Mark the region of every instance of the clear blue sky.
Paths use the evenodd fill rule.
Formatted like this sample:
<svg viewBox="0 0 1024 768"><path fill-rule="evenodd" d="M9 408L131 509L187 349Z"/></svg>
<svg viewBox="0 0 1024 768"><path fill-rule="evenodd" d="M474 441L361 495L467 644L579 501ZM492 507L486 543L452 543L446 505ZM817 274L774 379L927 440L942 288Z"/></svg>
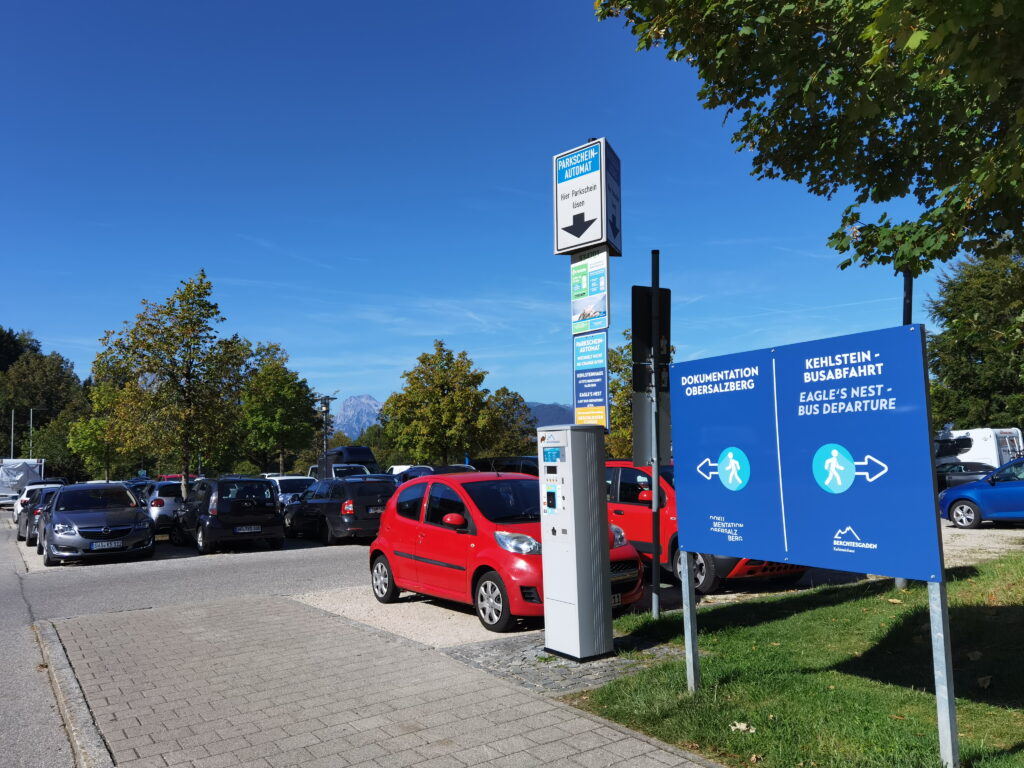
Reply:
<svg viewBox="0 0 1024 768"><path fill-rule="evenodd" d="M754 181L748 155L734 151L721 115L700 109L693 71L656 51L640 53L619 21L596 22L590 0L365 4L320 1L40 2L9 0L0 17L0 58L2 183L0 189L1 324L29 330L87 375L102 333L135 316L141 299L164 300L180 281L206 269L231 333L284 345L294 366L318 391L386 397L437 337L489 372L487 387L509 386L529 400L569 403L572 395L568 257L552 255L552 156L596 136L607 136L622 160L623 257L612 262L612 344L629 322L629 286L649 281L649 249L662 252L662 284L673 291L673 341L682 360L897 325L901 322L901 282L886 268L840 270L825 242L847 201L815 199L796 184ZM936 282L927 276L916 283L916 321Z"/></svg>

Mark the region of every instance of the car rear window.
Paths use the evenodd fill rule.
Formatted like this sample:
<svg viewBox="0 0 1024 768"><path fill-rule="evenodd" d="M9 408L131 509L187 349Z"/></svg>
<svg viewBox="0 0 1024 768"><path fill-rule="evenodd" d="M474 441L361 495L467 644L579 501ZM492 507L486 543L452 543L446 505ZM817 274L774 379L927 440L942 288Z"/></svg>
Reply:
<svg viewBox="0 0 1024 768"><path fill-rule="evenodd" d="M182 498L181 486L180 483L176 483L158 487L157 491L159 497L166 498Z"/></svg>
<svg viewBox="0 0 1024 768"><path fill-rule="evenodd" d="M466 483L463 487L483 516L488 520L495 523L528 522L540 520L539 499L539 482L535 479L505 479Z"/></svg>
<svg viewBox="0 0 1024 768"><path fill-rule="evenodd" d="M394 484L389 482L364 482L362 483L350 483L350 493L354 498L359 500L371 498L375 499L382 496L386 499L390 498L395 489Z"/></svg>
<svg viewBox="0 0 1024 768"><path fill-rule="evenodd" d="M251 481L223 481L219 483L218 491L221 499L242 499L265 500L273 499L274 495L273 487L269 482Z"/></svg>
<svg viewBox="0 0 1024 768"><path fill-rule="evenodd" d="M298 493L303 491L315 482L314 478L297 478L293 479L279 480L277 482L281 493Z"/></svg>
<svg viewBox="0 0 1024 768"><path fill-rule="evenodd" d="M60 494L57 504L57 511L68 511L117 508L135 506L135 501L126 488L120 487L99 487L94 488L65 491Z"/></svg>

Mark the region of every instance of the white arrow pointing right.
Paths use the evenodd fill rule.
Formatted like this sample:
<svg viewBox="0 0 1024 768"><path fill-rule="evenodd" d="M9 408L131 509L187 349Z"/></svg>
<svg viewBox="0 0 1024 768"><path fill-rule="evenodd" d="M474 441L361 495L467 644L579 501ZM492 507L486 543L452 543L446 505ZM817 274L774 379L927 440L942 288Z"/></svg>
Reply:
<svg viewBox="0 0 1024 768"><path fill-rule="evenodd" d="M888 472L888 467L885 463L870 455L865 455L864 461L855 461L856 466L864 466L868 467L867 471L857 471L856 475L865 476L868 482L873 482ZM871 465L873 463L877 466L872 475Z"/></svg>

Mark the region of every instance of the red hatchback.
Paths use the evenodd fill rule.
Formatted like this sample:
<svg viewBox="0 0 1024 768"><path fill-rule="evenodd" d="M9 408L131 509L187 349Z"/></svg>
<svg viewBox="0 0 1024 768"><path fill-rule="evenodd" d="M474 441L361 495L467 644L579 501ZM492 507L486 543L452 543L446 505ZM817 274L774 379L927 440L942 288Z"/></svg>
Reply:
<svg viewBox="0 0 1024 768"><path fill-rule="evenodd" d="M369 556L373 594L383 604L396 601L401 589L473 605L484 628L498 632L506 631L516 617L543 616L543 589L538 478L523 474L476 472L446 475L428 475L404 483L388 501L381 519L379 534L371 546ZM643 591L641 564L635 548L628 543L622 530L612 525L609 530L612 606L626 606L640 599Z"/></svg>
<svg viewBox="0 0 1024 768"><path fill-rule="evenodd" d="M621 527L638 551L649 557L655 550L651 541L652 530L651 509L651 467L636 467L628 460L610 460L605 463L609 521ZM717 590L725 580L757 578L787 579L796 580L806 571L806 567L761 560L694 553L695 569L695 589L700 593L709 594ZM663 499L660 509L658 553L661 566L670 567L673 575L680 580L680 551L677 544L678 536L677 510L673 466L662 466L660 474L660 486Z"/></svg>

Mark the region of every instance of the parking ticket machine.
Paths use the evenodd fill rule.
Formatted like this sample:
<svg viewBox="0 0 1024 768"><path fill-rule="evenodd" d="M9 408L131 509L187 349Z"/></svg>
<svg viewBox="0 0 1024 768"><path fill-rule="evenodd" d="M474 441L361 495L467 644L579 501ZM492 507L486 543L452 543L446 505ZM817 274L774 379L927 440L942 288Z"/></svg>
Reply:
<svg viewBox="0 0 1024 768"><path fill-rule="evenodd" d="M609 556L609 529L606 504L603 427L595 425L568 425L540 428L537 432L541 519L545 632L545 650L579 660L603 656L613 652Z"/></svg>

